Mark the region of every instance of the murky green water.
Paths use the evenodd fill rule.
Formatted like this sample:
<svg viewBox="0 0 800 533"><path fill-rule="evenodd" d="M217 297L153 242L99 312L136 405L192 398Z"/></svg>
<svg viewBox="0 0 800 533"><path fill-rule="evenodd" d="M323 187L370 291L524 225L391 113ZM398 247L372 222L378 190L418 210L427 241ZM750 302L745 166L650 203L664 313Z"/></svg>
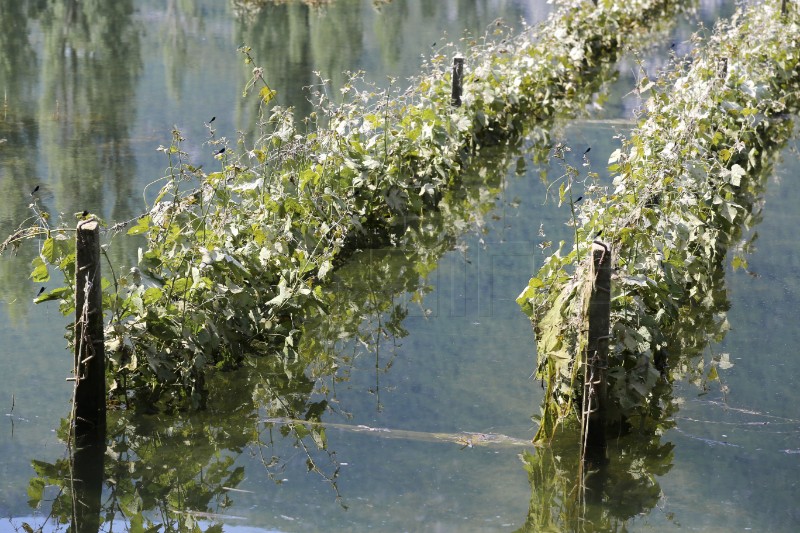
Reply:
<svg viewBox="0 0 800 533"><path fill-rule="evenodd" d="M537 165L504 167L491 183L451 199L449 214L423 222L397 250L364 252L339 272L330 316L307 326L302 353L322 358L309 372L295 376L276 375L267 357L233 374L219 375L208 412L189 415L112 415L106 469L110 476L103 502L130 510L130 495L138 494L148 514L185 527L190 515L206 526L221 519L227 531L510 531L523 527L531 514L551 512L517 455L526 451L552 461L521 442L533 437L541 392L531 377L535 356L532 331L513 300L539 265L540 224L550 239L568 238L567 211L546 203ZM172 127L181 128L195 163L213 163L205 123L214 117L217 134L233 138L254 128L254 110L240 95L249 72L234 50L244 42L253 48L282 104L311 112L301 87L316 83L315 69L336 88L345 70L364 69L375 83L402 83L443 40L456 40L466 30L480 34L496 18L533 23L544 18L549 6L525 0L443 1L397 0L377 11L370 1L340 0L323 12L297 4L270 7L251 17L236 17L229 2L197 1L31 2L0 0L0 86L4 93L0 138L0 187L5 200L0 219L3 236L30 214L31 190L54 215L89 210L115 221L137 216L145 186L163 174L166 161L154 148L169 141ZM796 151L788 150L769 182L756 252L748 257L751 273L728 272L731 332L711 351L729 353L734 367L721 373L726 393L714 382L705 396L689 384L675 389L684 400L673 428L643 451L640 444L620 449L605 505L590 512L635 531L796 531L800 526L797 510L800 417L795 404L799 256L794 240L800 194L791 179L800 167ZM35 250L21 250L18 258L1 258L0 411L5 415L0 432L0 530L12 530L24 520L43 524L58 488L47 484L40 509L30 507L29 482L50 463L55 480L66 452L56 430L69 411L71 358L62 336L66 322L54 307L30 305L39 288L25 278ZM626 63L604 109L560 128L556 135L574 148L571 162L581 167L580 154L591 145L590 168L601 173L636 100L618 101L633 86ZM291 422L324 410L325 429L289 430ZM702 12L706 21L729 13L708 2ZM116 247L113 255L122 265L136 250ZM651 54L653 67L671 43L663 41ZM684 24L669 39L681 43L690 25ZM541 466L547 478L560 479L554 471Z"/></svg>

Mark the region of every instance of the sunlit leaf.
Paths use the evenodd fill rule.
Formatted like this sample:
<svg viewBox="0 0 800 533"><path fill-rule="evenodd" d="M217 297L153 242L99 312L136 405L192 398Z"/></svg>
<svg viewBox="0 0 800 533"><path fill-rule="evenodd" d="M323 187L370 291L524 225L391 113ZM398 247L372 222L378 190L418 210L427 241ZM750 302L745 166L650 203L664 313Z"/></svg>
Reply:
<svg viewBox="0 0 800 533"><path fill-rule="evenodd" d="M137 235L145 233L150 230L151 217L148 215L138 219L137 224L129 229L127 233L129 235Z"/></svg>
<svg viewBox="0 0 800 533"><path fill-rule="evenodd" d="M163 295L163 291L159 288L155 287L150 287L144 291L142 298L143 304L148 306L152 305L161 299Z"/></svg>
<svg viewBox="0 0 800 533"><path fill-rule="evenodd" d="M40 303L53 300L59 300L64 298L72 294L72 289L68 287L60 287L53 290L47 293L45 293L34 299L34 303Z"/></svg>
<svg viewBox="0 0 800 533"><path fill-rule="evenodd" d="M737 187L741 185L741 179L746 175L746 171L738 164L734 164L731 168L731 184Z"/></svg>
<svg viewBox="0 0 800 533"><path fill-rule="evenodd" d="M265 86L259 92L259 94L263 100L264 104L269 104L273 98L277 95L277 92Z"/></svg>
<svg viewBox="0 0 800 533"><path fill-rule="evenodd" d="M50 278L47 266L44 262L41 257L37 256L32 260L33 270L30 276L33 281L37 283L43 283L49 281Z"/></svg>

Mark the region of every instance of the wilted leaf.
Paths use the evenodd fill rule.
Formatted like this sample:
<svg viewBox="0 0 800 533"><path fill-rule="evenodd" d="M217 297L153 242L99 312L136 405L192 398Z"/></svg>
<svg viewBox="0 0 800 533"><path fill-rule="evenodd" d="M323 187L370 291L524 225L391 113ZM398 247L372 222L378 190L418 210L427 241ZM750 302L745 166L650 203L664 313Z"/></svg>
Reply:
<svg viewBox="0 0 800 533"><path fill-rule="evenodd" d="M276 96L277 92L273 90L268 87L264 87L260 90L259 94L263 100L264 104L269 104L272 99Z"/></svg>

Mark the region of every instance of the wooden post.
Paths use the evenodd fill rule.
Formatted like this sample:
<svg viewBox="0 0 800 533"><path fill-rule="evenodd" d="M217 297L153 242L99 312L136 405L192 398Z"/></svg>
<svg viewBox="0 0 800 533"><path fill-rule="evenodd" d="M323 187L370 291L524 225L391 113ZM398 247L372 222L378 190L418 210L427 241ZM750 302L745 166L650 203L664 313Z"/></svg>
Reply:
<svg viewBox="0 0 800 533"><path fill-rule="evenodd" d="M462 102L461 98L462 94L464 58L462 57L455 57L453 61L452 80L452 87L451 104L456 107L460 107Z"/></svg>
<svg viewBox="0 0 800 533"><path fill-rule="evenodd" d="M99 223L94 219L79 222L77 227L76 246L76 268L75 291L76 312L75 321L75 371L74 420L77 442L105 440L106 414L105 365L100 256Z"/></svg>
<svg viewBox="0 0 800 533"><path fill-rule="evenodd" d="M611 252L606 244L596 241L592 245L592 272L594 279L588 308L589 320L589 331L587 351L587 374L584 404L586 411L583 416L585 441L588 455L604 456L606 447L607 375L608 356L610 333L611 260Z"/></svg>
<svg viewBox="0 0 800 533"><path fill-rule="evenodd" d="M782 16L786 16L787 12L787 4L786 0L782 0L781 5L781 12Z"/></svg>

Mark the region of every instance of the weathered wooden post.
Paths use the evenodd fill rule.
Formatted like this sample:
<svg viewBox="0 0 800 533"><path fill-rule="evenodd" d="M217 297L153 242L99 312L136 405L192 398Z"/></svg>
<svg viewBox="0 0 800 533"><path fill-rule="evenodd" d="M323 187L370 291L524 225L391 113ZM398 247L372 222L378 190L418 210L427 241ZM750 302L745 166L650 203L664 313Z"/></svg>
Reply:
<svg viewBox="0 0 800 533"><path fill-rule="evenodd" d="M96 219L80 221L77 227L76 246L76 263L75 296L76 309L75 324L75 362L74 426L77 441L97 441L105 439L106 413L105 363L100 258L100 246L99 225Z"/></svg>
<svg viewBox="0 0 800 533"><path fill-rule="evenodd" d="M462 102L461 98L463 85L463 76L464 58L459 56L458 56L453 59L452 82L451 104L456 107L460 107Z"/></svg>
<svg viewBox="0 0 800 533"><path fill-rule="evenodd" d="M76 238L75 302L76 306L75 327L74 379L73 414L74 440L71 456L73 500L73 518L69 532L99 532L101 502L104 474L106 414L105 362L100 257L100 238L98 220L90 219L78 222Z"/></svg>
<svg viewBox="0 0 800 533"><path fill-rule="evenodd" d="M583 418L585 441L588 454L598 458L604 456L606 447L607 371L610 334L611 259L611 251L606 244L596 241L592 245L592 274L593 282L588 309L589 330L587 351L586 386L584 404L586 408Z"/></svg>

